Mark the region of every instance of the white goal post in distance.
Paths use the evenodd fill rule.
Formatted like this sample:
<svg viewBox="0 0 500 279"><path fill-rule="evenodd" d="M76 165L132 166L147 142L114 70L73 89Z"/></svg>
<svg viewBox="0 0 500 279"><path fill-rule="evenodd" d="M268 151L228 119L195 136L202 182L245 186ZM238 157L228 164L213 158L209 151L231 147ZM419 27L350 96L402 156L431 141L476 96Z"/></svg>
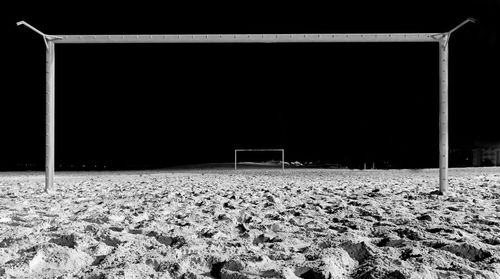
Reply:
<svg viewBox="0 0 500 279"><path fill-rule="evenodd" d="M237 170L237 156L238 152L281 152L281 167L283 171L285 167L285 163L284 156L285 156L284 149L235 149L234 154L234 169Z"/></svg>
<svg viewBox="0 0 500 279"><path fill-rule="evenodd" d="M210 34L176 35L47 35L22 20L16 25L24 25L43 37L46 48L46 149L45 172L45 191L47 192L53 189L54 177L54 163L55 111L55 44L87 44L136 43L329 43L348 42L352 43L381 42L433 42L439 44L439 177L439 191L444 194L448 187L448 154L449 150L448 143L448 52L449 40L452 33L468 22L475 22L474 19L469 18L448 32L436 33L383 33L353 34L241 34Z"/></svg>

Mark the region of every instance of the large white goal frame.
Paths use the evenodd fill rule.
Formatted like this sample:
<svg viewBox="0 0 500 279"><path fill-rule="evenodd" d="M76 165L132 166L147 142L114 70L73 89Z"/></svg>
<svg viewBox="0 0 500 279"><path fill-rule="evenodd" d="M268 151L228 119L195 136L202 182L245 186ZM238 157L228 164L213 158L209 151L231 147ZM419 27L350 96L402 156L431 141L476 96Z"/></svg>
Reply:
<svg viewBox="0 0 500 279"><path fill-rule="evenodd" d="M349 42L363 43L370 42L439 42L439 191L444 194L448 187L448 155L449 151L448 140L448 45L451 34L456 30L468 22L475 22L474 19L469 18L448 32L438 33L400 33L336 34L210 34L176 35L46 35L24 21L17 22L17 25L24 25L43 37L46 47L46 149L45 172L45 192L53 190L55 158L54 154L55 120L55 44L87 44L136 43L326 43Z"/></svg>

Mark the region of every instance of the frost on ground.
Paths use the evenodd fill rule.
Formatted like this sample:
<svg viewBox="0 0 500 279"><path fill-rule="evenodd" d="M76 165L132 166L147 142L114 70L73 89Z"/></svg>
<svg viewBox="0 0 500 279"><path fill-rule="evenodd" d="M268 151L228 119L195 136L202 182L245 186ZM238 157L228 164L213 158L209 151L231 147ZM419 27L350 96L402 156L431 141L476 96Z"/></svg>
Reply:
<svg viewBox="0 0 500 279"><path fill-rule="evenodd" d="M450 170L450 189L447 195L435 195L438 180L436 170L365 171L333 170L249 170L239 171L217 170L153 173L86 173L61 174L56 177L56 191L51 194L43 194L43 176L39 174L0 174L0 277L15 278L310 278L500 278L500 169L495 168Z"/></svg>

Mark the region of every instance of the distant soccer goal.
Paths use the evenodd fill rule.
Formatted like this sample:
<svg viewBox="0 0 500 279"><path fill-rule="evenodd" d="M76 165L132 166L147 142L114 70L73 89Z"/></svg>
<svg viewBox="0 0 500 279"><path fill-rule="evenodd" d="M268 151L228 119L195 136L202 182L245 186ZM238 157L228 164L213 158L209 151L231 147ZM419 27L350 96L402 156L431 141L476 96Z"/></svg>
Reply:
<svg viewBox="0 0 500 279"><path fill-rule="evenodd" d="M235 149L234 154L234 169L237 170L238 164L238 152L281 152L281 167L283 171L285 167L285 162L284 157L285 159L284 149Z"/></svg>

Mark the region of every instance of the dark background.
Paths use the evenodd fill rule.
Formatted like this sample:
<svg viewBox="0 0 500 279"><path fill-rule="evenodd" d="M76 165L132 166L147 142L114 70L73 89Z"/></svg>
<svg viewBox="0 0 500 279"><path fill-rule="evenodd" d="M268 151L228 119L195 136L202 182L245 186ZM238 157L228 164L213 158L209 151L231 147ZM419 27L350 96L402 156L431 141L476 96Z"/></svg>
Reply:
<svg viewBox="0 0 500 279"><path fill-rule="evenodd" d="M320 161L358 167L365 161L399 168L438 167L438 43L322 43L318 44L232 44L56 45L56 169L107 168L125 169L163 167L183 164L232 161L234 148L285 148L288 161ZM191 3L183 5L162 5L143 2L132 4L31 4L24 2L17 6L4 6L1 17L3 58L2 92L0 96L0 170L23 169L43 170L45 138L45 46L40 36L25 27L17 27L15 22L24 20L47 34L166 34L269 33L327 33L446 32L471 16L480 21L476 24L468 24L452 35L450 43L450 149L467 152L476 141L500 141L499 116L499 74L498 33L500 0L479 1L369 1L357 1L333 5L206 5ZM451 166L469 165L465 155L451 158Z"/></svg>

